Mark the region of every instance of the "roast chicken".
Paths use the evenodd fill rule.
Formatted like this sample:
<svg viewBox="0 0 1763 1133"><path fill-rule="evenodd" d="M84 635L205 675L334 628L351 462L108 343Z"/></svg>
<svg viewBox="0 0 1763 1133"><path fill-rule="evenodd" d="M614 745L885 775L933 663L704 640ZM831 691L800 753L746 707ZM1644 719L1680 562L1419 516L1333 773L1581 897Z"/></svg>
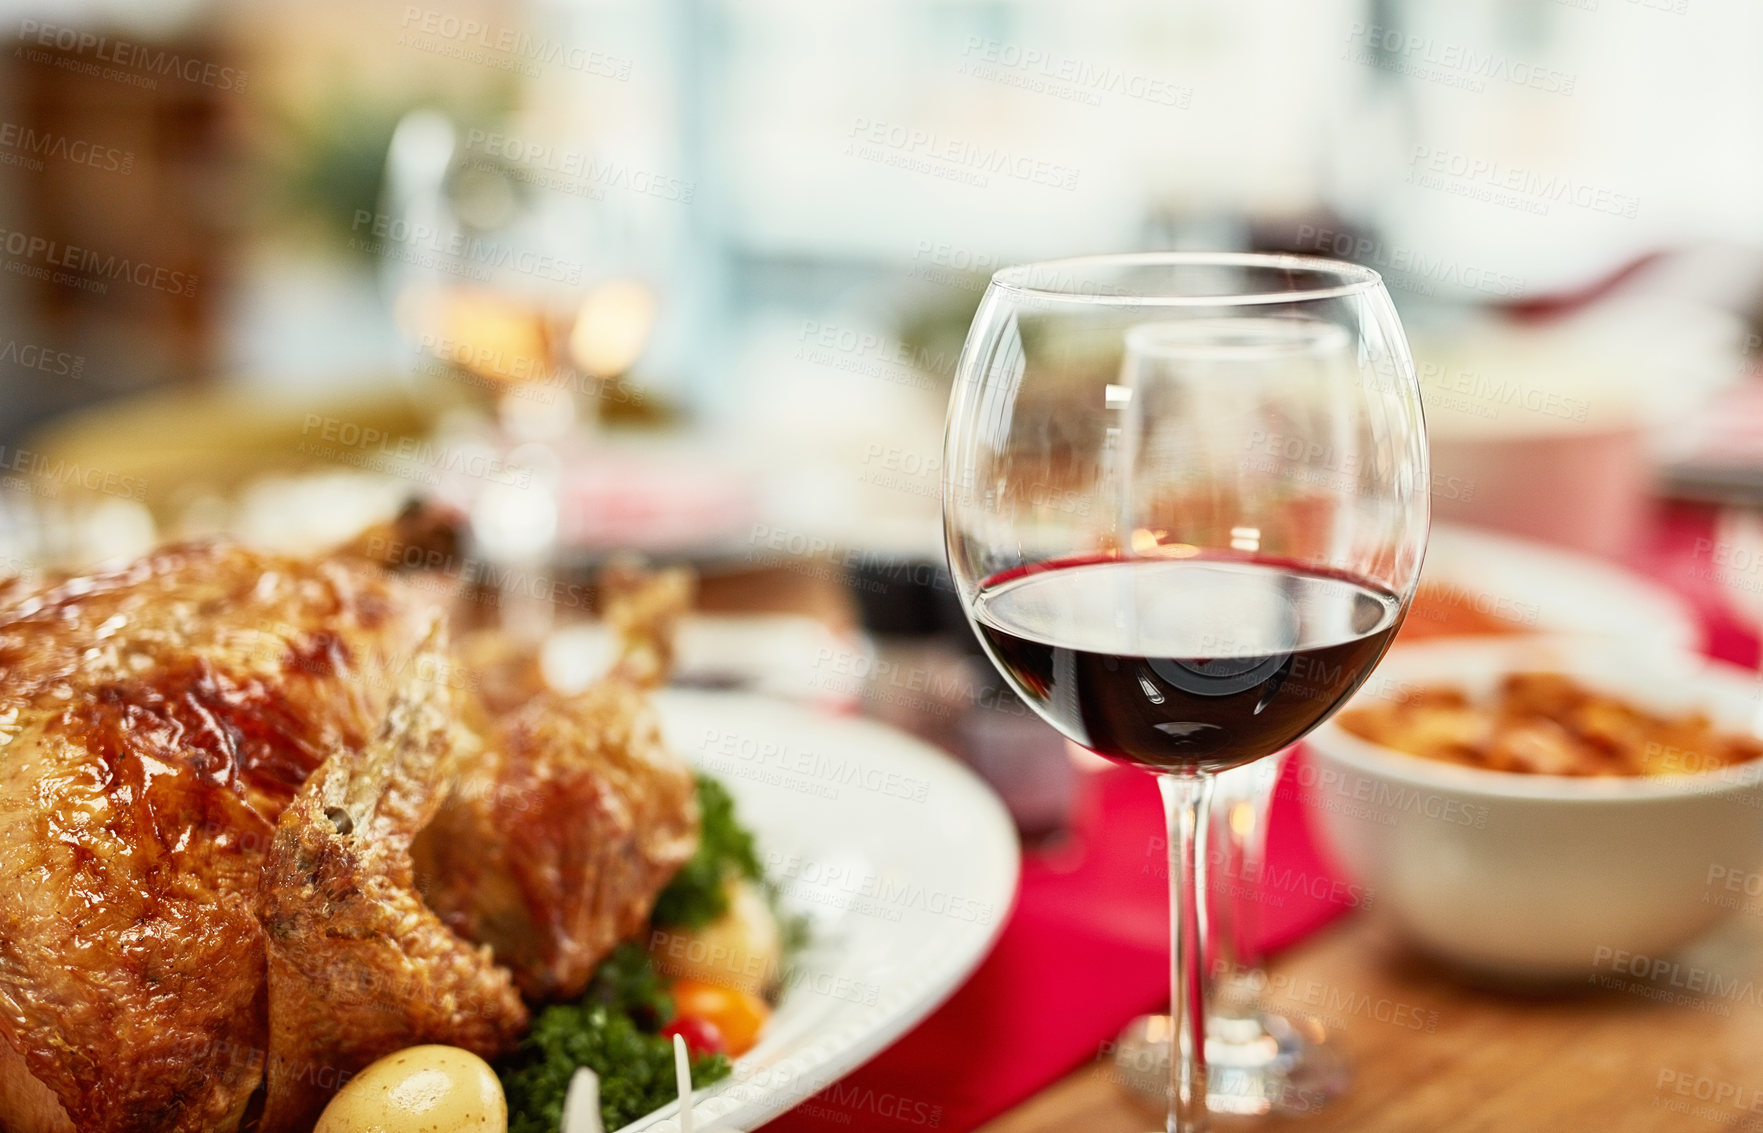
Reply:
<svg viewBox="0 0 1763 1133"><path fill-rule="evenodd" d="M0 1129L7 1133L304 1133L338 1085L382 1054L421 1042L447 1042L493 1057L518 1041L532 1000L578 994L614 943L642 927L656 896L696 847L697 823L691 772L665 749L640 689L666 648L649 641L600 684L573 698L545 691L534 678L479 681L448 642L430 587L416 586L352 553L307 560L206 543L162 549L119 571L0 586Z"/></svg>

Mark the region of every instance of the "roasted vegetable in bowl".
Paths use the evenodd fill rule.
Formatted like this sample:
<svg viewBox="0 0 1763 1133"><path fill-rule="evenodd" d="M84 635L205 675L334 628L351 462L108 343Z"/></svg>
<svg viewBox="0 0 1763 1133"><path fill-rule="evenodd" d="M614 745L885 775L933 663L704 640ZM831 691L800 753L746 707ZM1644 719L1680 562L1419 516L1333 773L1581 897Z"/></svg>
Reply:
<svg viewBox="0 0 1763 1133"><path fill-rule="evenodd" d="M1341 714L1338 726L1362 739L1424 758L1486 770L1583 777L1631 776L1638 777L1699 774L1763 757L1763 739L1716 729L1706 712L1660 713L1586 686L1565 675L1551 672L1514 672L1504 676L1492 697L1474 698L1461 688L1445 684L1415 688L1397 701L1358 705Z"/></svg>

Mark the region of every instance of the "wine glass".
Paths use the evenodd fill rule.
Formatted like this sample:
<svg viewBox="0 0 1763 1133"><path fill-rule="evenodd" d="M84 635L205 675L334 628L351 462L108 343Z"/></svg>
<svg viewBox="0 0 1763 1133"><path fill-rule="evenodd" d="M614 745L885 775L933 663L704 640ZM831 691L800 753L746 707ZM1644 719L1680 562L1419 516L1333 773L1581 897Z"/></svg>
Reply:
<svg viewBox="0 0 1763 1133"><path fill-rule="evenodd" d="M946 443L944 509L946 547L960 600L987 654L1029 704L1074 743L1157 775L1169 828L1174 1046L1167 1130L1185 1133L1206 1128L1204 868L1212 776L1283 750L1328 717L1364 682L1396 633L1417 583L1429 521L1429 476L1419 390L1400 324L1378 274L1356 265L1292 256L1155 253L1073 259L1008 268L994 275L967 338L952 394Z"/></svg>

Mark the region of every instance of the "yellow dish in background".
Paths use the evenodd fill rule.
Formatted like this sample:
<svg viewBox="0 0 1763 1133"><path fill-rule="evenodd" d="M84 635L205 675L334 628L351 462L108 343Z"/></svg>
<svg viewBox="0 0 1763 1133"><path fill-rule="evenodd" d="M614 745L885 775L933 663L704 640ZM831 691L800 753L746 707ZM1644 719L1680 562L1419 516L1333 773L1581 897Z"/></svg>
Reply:
<svg viewBox="0 0 1763 1133"><path fill-rule="evenodd" d="M26 442L33 457L21 471L45 485L48 498L107 496L142 502L161 523L174 519L178 509L203 492L230 491L259 476L327 468L366 468L383 446L427 434L434 425L433 414L402 390L375 396L322 401L304 397L277 399L256 391L216 388L159 392L100 405L59 419Z"/></svg>

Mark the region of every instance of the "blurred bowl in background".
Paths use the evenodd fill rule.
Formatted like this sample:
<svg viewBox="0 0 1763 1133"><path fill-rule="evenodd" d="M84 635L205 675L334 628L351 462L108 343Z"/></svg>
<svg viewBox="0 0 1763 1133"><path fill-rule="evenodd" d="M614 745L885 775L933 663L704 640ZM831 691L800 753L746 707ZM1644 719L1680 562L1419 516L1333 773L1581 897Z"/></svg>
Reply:
<svg viewBox="0 0 1763 1133"><path fill-rule="evenodd" d="M1473 493L1435 493L1435 513L1439 518L1482 525L1612 558L1633 546L1644 521L1652 486L1643 431L1634 423L1616 423L1528 435L1521 432L1482 435L1454 433L1429 408L1429 425L1433 425L1432 464L1435 484L1473 484Z"/></svg>
<svg viewBox="0 0 1763 1133"><path fill-rule="evenodd" d="M1569 318L1542 325L1524 325L1473 317L1452 326L1416 329L1413 340L1431 447L1435 514L1438 518L1489 527L1608 557L1617 557L1634 547L1649 511L1655 483L1654 457L1672 427L1743 371L1745 325L1734 316L1702 305L1643 297L1609 299Z"/></svg>
<svg viewBox="0 0 1763 1133"><path fill-rule="evenodd" d="M1763 766L1756 762L1700 773L1640 778L1579 778L1489 771L1430 760L1368 742L1329 722L1306 740L1316 773L1308 804L1341 862L1407 938L1425 952L1474 973L1527 981L1581 979L1618 955L1663 957L1703 935L1737 906L1717 878L1753 876L1763 863ZM1743 670L1680 653L1590 639L1531 638L1439 641L1394 649L1356 699L1395 697L1420 686L1460 687L1474 699L1489 693L1511 671L1560 671L1588 687L1663 713L1702 709L1722 731L1758 733L1758 682Z"/></svg>

